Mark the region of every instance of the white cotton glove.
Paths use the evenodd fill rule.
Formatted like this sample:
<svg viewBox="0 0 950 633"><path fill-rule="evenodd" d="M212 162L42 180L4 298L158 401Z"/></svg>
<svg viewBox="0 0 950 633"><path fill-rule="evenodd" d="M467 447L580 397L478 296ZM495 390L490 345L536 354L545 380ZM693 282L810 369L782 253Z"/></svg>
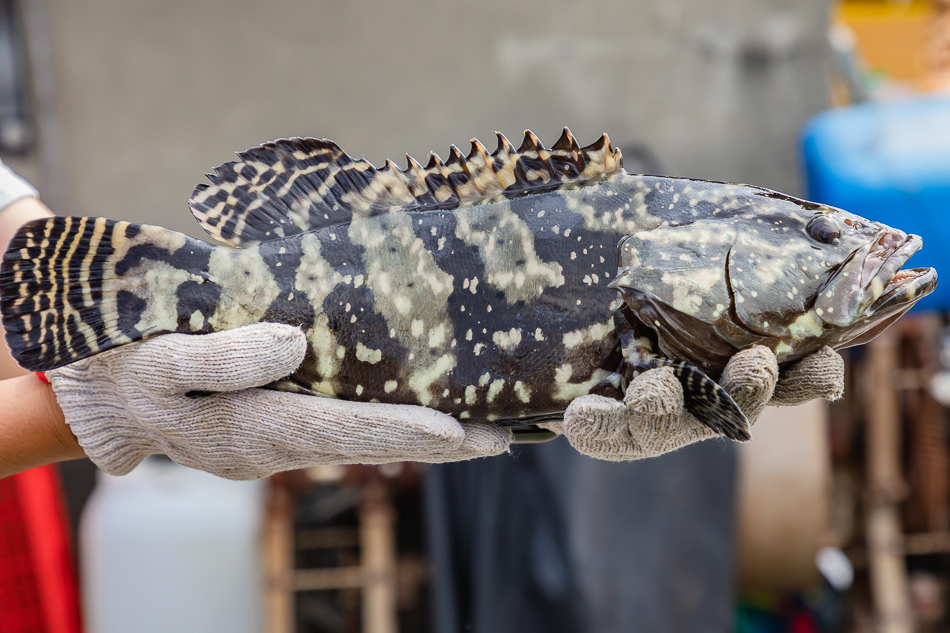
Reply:
<svg viewBox="0 0 950 633"><path fill-rule="evenodd" d="M46 373L66 420L87 455L105 472L116 475L128 473L149 454L164 453L178 463L231 479L252 479L291 469L334 464L373 464L402 461L441 463L506 453L512 438L511 430L486 424L462 424L449 415L420 406L361 403L256 388L292 374L303 359L308 345L302 332L293 326L263 323L209 335L172 334L110 350ZM218 393L197 397L184 394L197 391Z"/></svg>
<svg viewBox="0 0 950 633"><path fill-rule="evenodd" d="M586 455L610 461L621 461L657 456L704 439L720 436L687 413L683 407L683 389L670 368L657 368L638 375L628 386L623 402L595 395L579 397L568 406L561 428L551 428L563 433L577 450ZM792 406L817 398L834 400L842 396L844 384L844 363L839 354L827 347L799 361L780 372L774 355L768 348L759 346L737 353L727 364L719 383L732 397L753 425L767 404Z"/></svg>

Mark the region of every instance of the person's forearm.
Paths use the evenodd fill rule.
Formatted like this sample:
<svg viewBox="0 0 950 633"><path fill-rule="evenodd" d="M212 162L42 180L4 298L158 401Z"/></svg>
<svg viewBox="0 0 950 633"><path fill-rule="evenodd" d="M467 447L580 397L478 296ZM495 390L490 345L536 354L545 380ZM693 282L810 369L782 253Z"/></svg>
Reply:
<svg viewBox="0 0 950 633"><path fill-rule="evenodd" d="M0 478L43 464L84 457L84 454L66 424L51 387L19 367L10 356L2 337L3 331L0 325L0 380L0 399ZM21 225L33 219L52 216L51 212L35 198L28 197L17 200L0 210L0 253L5 252L7 245Z"/></svg>
<svg viewBox="0 0 950 633"><path fill-rule="evenodd" d="M0 380L0 479L35 466L84 457L83 452L65 422L50 385L42 382L32 375Z"/></svg>
<svg viewBox="0 0 950 633"><path fill-rule="evenodd" d="M20 226L29 221L34 219L52 216L48 208L35 198L26 197L18 200L0 210L0 256L6 249L8 244ZM19 367L11 357L3 337L2 325L0 325L0 379L26 374L26 371Z"/></svg>

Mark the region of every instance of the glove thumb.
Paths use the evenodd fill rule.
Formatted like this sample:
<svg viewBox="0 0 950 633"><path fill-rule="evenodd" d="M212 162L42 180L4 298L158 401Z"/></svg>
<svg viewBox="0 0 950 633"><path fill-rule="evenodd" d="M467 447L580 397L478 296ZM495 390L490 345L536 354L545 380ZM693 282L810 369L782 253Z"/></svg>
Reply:
<svg viewBox="0 0 950 633"><path fill-rule="evenodd" d="M287 325L268 323L260 323L231 330L204 335L171 334L158 337L129 348L123 348L115 351L126 354L126 370L135 373L140 382L154 392L163 395L171 395L195 391L227 392L262 386L290 375L298 368L307 351L307 339L299 328Z"/></svg>

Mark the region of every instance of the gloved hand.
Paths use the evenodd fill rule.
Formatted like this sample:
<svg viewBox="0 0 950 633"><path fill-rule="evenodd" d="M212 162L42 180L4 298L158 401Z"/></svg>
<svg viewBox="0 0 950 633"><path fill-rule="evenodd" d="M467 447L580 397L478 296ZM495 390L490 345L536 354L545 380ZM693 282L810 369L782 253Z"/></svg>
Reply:
<svg viewBox="0 0 950 633"><path fill-rule="evenodd" d="M610 461L621 461L656 456L695 442L718 435L684 411L682 387L670 368L657 368L638 375L628 386L623 402L595 395L579 397L568 406L560 429L575 449L586 455ZM766 404L792 406L817 398L834 400L842 396L844 384L844 362L832 348L826 347L779 372L775 356L768 348L758 346L738 353L729 361L718 383L732 396L753 425Z"/></svg>
<svg viewBox="0 0 950 633"><path fill-rule="evenodd" d="M495 455L507 451L512 435L510 430L490 425L460 423L449 415L420 406L352 402L255 388L292 374L304 358L307 346L303 332L292 326L264 323L207 335L172 334L110 350L46 373L66 420L86 454L103 470L114 475L126 474L148 455L162 453L179 463L231 479L256 479L280 471L318 465L412 461L438 463ZM197 391L218 392L204 396L185 395Z"/></svg>

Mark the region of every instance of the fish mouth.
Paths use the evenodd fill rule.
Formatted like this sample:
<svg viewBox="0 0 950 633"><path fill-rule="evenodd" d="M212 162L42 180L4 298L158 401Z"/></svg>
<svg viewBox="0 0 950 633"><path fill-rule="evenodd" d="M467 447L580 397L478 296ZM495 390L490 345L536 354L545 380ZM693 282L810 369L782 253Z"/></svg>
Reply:
<svg viewBox="0 0 950 633"><path fill-rule="evenodd" d="M819 293L815 305L818 315L827 325L850 329L860 322L878 321L896 313L903 313L917 301L936 289L937 278L936 271L931 268L901 269L922 246L922 239L916 235L907 235L897 230L885 228L870 241L854 252Z"/></svg>
<svg viewBox="0 0 950 633"><path fill-rule="evenodd" d="M889 311L893 308L904 306L909 307L918 300L930 294L937 287L937 276L935 268L916 268L912 269L901 269L888 281L881 295L869 308L867 314L870 316Z"/></svg>
<svg viewBox="0 0 950 633"><path fill-rule="evenodd" d="M937 274L934 268L922 268L902 269L908 260L922 247L922 239L916 235L905 236L896 231L887 231L875 241L875 245L865 259L861 277L862 287L871 300L866 312L866 316L880 316L895 309L907 309L918 300L934 291L937 284Z"/></svg>

